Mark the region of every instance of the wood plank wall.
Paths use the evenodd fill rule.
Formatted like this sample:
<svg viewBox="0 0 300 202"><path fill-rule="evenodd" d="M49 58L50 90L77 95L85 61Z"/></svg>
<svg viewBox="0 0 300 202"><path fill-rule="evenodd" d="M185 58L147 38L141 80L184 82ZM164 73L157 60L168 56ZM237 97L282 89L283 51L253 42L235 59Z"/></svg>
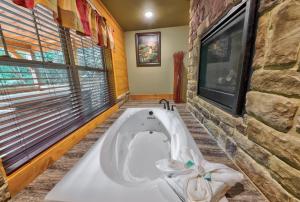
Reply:
<svg viewBox="0 0 300 202"><path fill-rule="evenodd" d="M129 91L128 79L127 70L127 64L125 50L125 44L124 31L115 19L100 0L91 0L91 2L96 8L100 14L106 18L108 23L113 29L114 30L115 48L112 52L113 62L114 72L114 76L116 92L116 96L118 97L125 93Z"/></svg>

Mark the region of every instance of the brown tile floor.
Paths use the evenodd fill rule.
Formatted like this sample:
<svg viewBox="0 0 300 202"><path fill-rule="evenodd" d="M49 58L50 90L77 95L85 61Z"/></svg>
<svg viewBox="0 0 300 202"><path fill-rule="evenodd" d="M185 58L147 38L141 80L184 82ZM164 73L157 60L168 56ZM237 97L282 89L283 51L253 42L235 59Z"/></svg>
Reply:
<svg viewBox="0 0 300 202"><path fill-rule="evenodd" d="M42 201L46 195L62 178L73 166L89 149L97 140L112 124L126 108L133 107L157 107L158 105L156 101L129 101L115 114L111 117L103 124L100 125L84 139L67 153L60 159L37 178L21 192L10 201L17 202L37 202ZM210 161L225 164L237 170L237 168L218 145L211 135L208 134L205 129L185 108L185 104L181 104L176 107L194 138L205 158ZM258 202L267 201L261 193L246 179L242 184L239 184L233 188L227 193L227 197L230 202Z"/></svg>

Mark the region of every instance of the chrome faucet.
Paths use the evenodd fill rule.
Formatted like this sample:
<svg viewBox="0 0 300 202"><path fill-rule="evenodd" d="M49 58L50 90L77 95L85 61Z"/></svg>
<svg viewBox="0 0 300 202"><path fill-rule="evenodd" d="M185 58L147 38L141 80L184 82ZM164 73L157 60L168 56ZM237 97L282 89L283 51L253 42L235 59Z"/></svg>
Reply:
<svg viewBox="0 0 300 202"><path fill-rule="evenodd" d="M165 99L161 99L159 102L159 104L164 104L164 109L170 110L170 106L169 101L168 101Z"/></svg>

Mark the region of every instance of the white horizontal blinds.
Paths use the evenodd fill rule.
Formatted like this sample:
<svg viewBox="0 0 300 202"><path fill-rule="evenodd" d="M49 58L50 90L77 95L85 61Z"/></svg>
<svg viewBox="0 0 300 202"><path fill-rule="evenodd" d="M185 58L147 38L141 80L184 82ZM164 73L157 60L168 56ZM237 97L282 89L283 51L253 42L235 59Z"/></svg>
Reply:
<svg viewBox="0 0 300 202"><path fill-rule="evenodd" d="M18 7L13 4L10 0L0 0L0 21L2 32L4 36L9 53L10 57L20 59L24 59L31 60L33 59L38 61L42 61L42 56L41 58L39 43L33 16L32 11L29 10L22 7ZM38 57L33 57L33 52L40 55Z"/></svg>
<svg viewBox="0 0 300 202"><path fill-rule="evenodd" d="M103 51L103 60L102 60L104 64L105 68L105 70L107 73L108 90L110 93L110 98L109 96L110 101L111 101L116 99L114 81L114 74L113 67L112 54L111 50L107 48L104 48Z"/></svg>
<svg viewBox="0 0 300 202"><path fill-rule="evenodd" d="M78 35L75 31L71 30L70 33L71 41L72 51L74 58L75 65L80 66L86 66L85 56L84 49L81 47L83 46L82 41L82 36Z"/></svg>
<svg viewBox="0 0 300 202"><path fill-rule="evenodd" d="M0 153L4 166L8 172L18 167L36 155L42 149L48 148L51 144L51 140L56 138L59 132L65 130L65 127L69 127L71 121L79 117L80 113L73 110L71 99L72 95L71 89L69 83L69 75L67 69L54 69L42 67L40 68L34 67L40 72L38 76L39 82L35 84L34 79L28 67L20 66L7 66L1 65L0 71L2 76L5 76L5 79L1 79L1 96L0 119L1 125L0 129L1 133L0 140ZM27 91L14 91L19 87L16 85L22 86L23 83L32 84ZM42 146L36 146L42 143Z"/></svg>
<svg viewBox="0 0 300 202"><path fill-rule="evenodd" d="M74 58L74 62L79 73L80 92L82 101L84 116L88 117L92 116L102 110L106 107L112 105L114 100L111 95L112 92L108 84L108 73L105 68L103 50L104 49L100 47L93 41L92 41L91 37L81 36L77 34L72 30L70 33L73 52Z"/></svg>
<svg viewBox="0 0 300 202"><path fill-rule="evenodd" d="M103 56L104 58L103 52L102 54L103 48L100 47L94 43L93 50L94 48L95 62L95 66L93 67L100 69L104 69L105 67L104 60Z"/></svg>
<svg viewBox="0 0 300 202"><path fill-rule="evenodd" d="M87 67L91 67L95 68L96 66L96 61L95 59L96 55L94 51L94 45L90 37L85 37L81 36L82 47L81 48L83 51L84 56L85 64Z"/></svg>
<svg viewBox="0 0 300 202"><path fill-rule="evenodd" d="M0 1L0 7L1 15L0 22L2 30L2 35L6 47L0 47L7 50L9 58L1 62L0 71L0 81L1 85L0 102L0 155L7 173L11 172L51 145L62 133L65 128L71 125L69 120L80 117L80 113L74 110L71 99L73 96L70 83L69 67L66 65L62 49L61 33L58 27L54 22L50 13L46 9L39 7L32 11L15 5L9 1ZM50 63L59 63L64 65L50 65ZM32 63L29 61L35 61L38 63Z"/></svg>
<svg viewBox="0 0 300 202"><path fill-rule="evenodd" d="M3 56L7 55L8 54L4 51L8 49L4 48L6 49L2 48L4 47L4 41L3 43L4 38L3 37L3 33L1 27L0 28L0 48L1 46L0 51L0 57Z"/></svg>
<svg viewBox="0 0 300 202"><path fill-rule="evenodd" d="M81 93L83 98L84 112L85 115L88 116L92 114L99 113L97 112L110 104L110 97L109 93L110 93L108 88L107 81L106 72L92 71L80 70L79 72L81 89Z"/></svg>
<svg viewBox="0 0 300 202"><path fill-rule="evenodd" d="M103 56L102 52L102 48L95 43L96 42L92 41L91 37L84 36L78 35L75 31L71 30L70 33L73 52L75 63L75 65L83 67L87 67L99 69L104 69Z"/></svg>
<svg viewBox="0 0 300 202"><path fill-rule="evenodd" d="M0 5L0 111L0 157L8 175L32 158L66 136L113 104L114 100L111 96L113 89L109 88L107 72L104 67L104 60L101 48L96 46L89 38L78 35L74 32L70 33L56 24L50 11L38 5L33 11L15 5L8 0L1 0ZM75 39L80 39L77 46Z"/></svg>
<svg viewBox="0 0 300 202"><path fill-rule="evenodd" d="M34 10L34 14L37 28L38 34L40 40L41 50L45 62L50 62L63 64L65 63L64 56L63 47L66 43L64 34L65 34L63 30L58 25L54 20L52 12L38 5Z"/></svg>

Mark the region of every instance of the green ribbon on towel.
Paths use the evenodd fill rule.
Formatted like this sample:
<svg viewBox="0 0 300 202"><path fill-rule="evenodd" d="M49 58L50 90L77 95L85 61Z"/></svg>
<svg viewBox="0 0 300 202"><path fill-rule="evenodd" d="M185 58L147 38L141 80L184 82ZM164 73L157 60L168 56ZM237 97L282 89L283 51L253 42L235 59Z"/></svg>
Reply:
<svg viewBox="0 0 300 202"><path fill-rule="evenodd" d="M196 164L191 160L190 160L186 162L185 165L186 168L190 168L194 166Z"/></svg>
<svg viewBox="0 0 300 202"><path fill-rule="evenodd" d="M209 172L205 174L203 178L208 181L210 182L212 179L211 172Z"/></svg>

